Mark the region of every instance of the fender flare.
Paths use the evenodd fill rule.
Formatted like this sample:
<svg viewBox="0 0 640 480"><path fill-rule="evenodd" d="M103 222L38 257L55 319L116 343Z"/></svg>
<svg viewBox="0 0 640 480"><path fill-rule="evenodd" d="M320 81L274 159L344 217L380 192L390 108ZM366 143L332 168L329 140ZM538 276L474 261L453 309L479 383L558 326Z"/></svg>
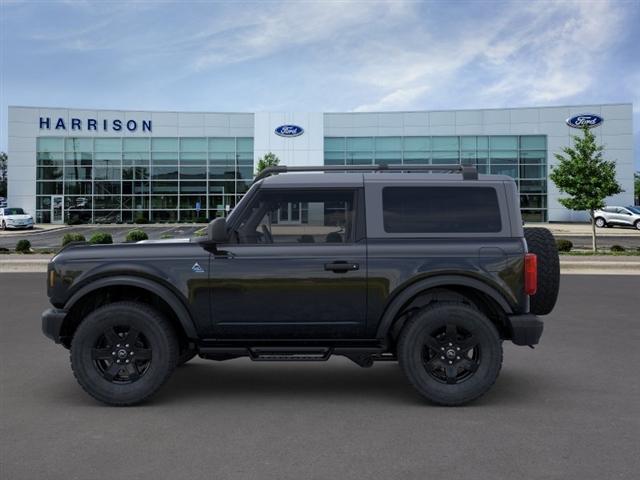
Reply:
<svg viewBox="0 0 640 480"><path fill-rule="evenodd" d="M507 314L513 313L513 310L503 295L495 288L483 282L473 278L461 275L438 275L440 276L431 277L417 281L405 287L398 293L394 297L386 306L378 326L376 338L381 339L386 338L388 333L392 326L393 322L403 306L421 292L432 288L450 285L469 287L477 290L487 295L495 301L503 310Z"/></svg>
<svg viewBox="0 0 640 480"><path fill-rule="evenodd" d="M183 328L188 338L198 338L196 330L191 316L188 310L184 304L176 294L168 288L155 281L142 277L131 275L116 275L101 278L94 280L80 288L69 298L65 304L64 309L68 311L81 299L90 293L99 289L112 286L130 286L144 289L158 296L169 305L175 314L179 322Z"/></svg>

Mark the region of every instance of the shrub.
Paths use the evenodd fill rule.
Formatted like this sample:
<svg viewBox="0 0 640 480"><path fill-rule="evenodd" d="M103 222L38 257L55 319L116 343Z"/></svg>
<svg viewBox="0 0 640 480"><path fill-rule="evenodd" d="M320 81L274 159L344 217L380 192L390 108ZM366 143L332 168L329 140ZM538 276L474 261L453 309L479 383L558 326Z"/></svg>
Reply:
<svg viewBox="0 0 640 480"><path fill-rule="evenodd" d="M67 225L78 225L83 223L83 222L79 215L72 215L74 216L70 216L67 221Z"/></svg>
<svg viewBox="0 0 640 480"><path fill-rule="evenodd" d="M573 246L573 244L570 240L562 239L556 239L556 244L558 251L563 252L570 252Z"/></svg>
<svg viewBox="0 0 640 480"><path fill-rule="evenodd" d="M73 242L80 242L86 241L85 237L81 234L77 233L68 233L63 236L62 245L63 247L67 245L68 243Z"/></svg>
<svg viewBox="0 0 640 480"><path fill-rule="evenodd" d="M134 229L134 230L129 231L126 237L126 241L129 242L135 242L143 240L147 240L149 238L147 234L147 233L142 230L138 229Z"/></svg>
<svg viewBox="0 0 640 480"><path fill-rule="evenodd" d="M610 247L611 252L623 252L626 250L623 246L615 244Z"/></svg>
<svg viewBox="0 0 640 480"><path fill-rule="evenodd" d="M9 249L4 247L0 247L0 254L2 254L9 253L10 251Z"/></svg>
<svg viewBox="0 0 640 480"><path fill-rule="evenodd" d="M198 237L202 237L207 236L207 231L206 229L202 229L197 231L194 233L194 236Z"/></svg>
<svg viewBox="0 0 640 480"><path fill-rule="evenodd" d="M30 253L31 251L31 242L25 239L22 239L17 242L15 249L17 253Z"/></svg>
<svg viewBox="0 0 640 480"><path fill-rule="evenodd" d="M91 244L111 244L113 243L112 236L108 233L101 232L97 232L93 234L89 240L90 245Z"/></svg>
<svg viewBox="0 0 640 480"><path fill-rule="evenodd" d="M145 217L138 217L135 219L135 223L138 224L148 224L149 222L147 218Z"/></svg>
<svg viewBox="0 0 640 480"><path fill-rule="evenodd" d="M160 238L163 239L169 239L174 238L173 235L165 233L165 234L160 235Z"/></svg>
<svg viewBox="0 0 640 480"><path fill-rule="evenodd" d="M202 216L198 217L195 219L196 223L208 223L208 219L206 217Z"/></svg>

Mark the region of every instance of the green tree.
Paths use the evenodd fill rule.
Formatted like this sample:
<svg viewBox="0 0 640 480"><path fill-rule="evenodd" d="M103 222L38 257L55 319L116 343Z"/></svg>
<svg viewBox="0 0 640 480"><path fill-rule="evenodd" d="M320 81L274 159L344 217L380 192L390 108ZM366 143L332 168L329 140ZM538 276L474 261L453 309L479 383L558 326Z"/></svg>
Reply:
<svg viewBox="0 0 640 480"><path fill-rule="evenodd" d="M280 160L273 152L269 152L259 159L257 168L256 175L260 174L266 168L279 165Z"/></svg>
<svg viewBox="0 0 640 480"><path fill-rule="evenodd" d="M5 152L0 152L0 197L7 197L7 169L8 157Z"/></svg>
<svg viewBox="0 0 640 480"><path fill-rule="evenodd" d="M561 192L569 196L558 200L559 202L568 209L579 211L589 211L592 229L592 251L597 252L596 232L594 218L594 211L605 206L605 198L623 191L621 187L616 180L615 170L615 162L604 160L602 156L603 146L596 144L595 137L588 128L583 128L583 137L573 136L574 147L567 147L562 149L563 154L554 154L559 163L553 167L549 176Z"/></svg>
<svg viewBox="0 0 640 480"><path fill-rule="evenodd" d="M634 201L635 205L640 205L640 172L635 172L634 175Z"/></svg>

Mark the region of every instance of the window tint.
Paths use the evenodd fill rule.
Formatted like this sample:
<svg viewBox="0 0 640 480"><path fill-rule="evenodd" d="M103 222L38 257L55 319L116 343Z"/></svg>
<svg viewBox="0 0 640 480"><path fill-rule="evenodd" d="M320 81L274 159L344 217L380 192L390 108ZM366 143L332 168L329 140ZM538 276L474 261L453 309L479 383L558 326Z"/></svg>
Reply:
<svg viewBox="0 0 640 480"><path fill-rule="evenodd" d="M278 192L262 192L246 212L238 230L240 243L250 244L307 243L346 243L351 241L354 219L353 200L354 192L345 190L309 192L298 191Z"/></svg>
<svg viewBox="0 0 640 480"><path fill-rule="evenodd" d="M495 189L488 187L385 187L383 191L383 212L384 228L387 233L468 233L499 232L501 228L500 210Z"/></svg>

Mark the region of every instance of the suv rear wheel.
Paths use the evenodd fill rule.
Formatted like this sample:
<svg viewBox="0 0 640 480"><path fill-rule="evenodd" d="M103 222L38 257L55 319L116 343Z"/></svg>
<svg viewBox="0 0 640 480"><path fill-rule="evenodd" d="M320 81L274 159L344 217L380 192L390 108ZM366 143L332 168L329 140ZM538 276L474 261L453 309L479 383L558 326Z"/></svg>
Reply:
<svg viewBox="0 0 640 480"><path fill-rule="evenodd" d="M122 406L135 404L144 401L158 390L170 376L176 365L178 353L178 346L175 334L169 322L154 309L142 303L134 302L118 302L103 306L90 313L82 322L75 333L71 346L71 364L75 377L85 391L98 400L110 405Z"/></svg>
<svg viewBox="0 0 640 480"><path fill-rule="evenodd" d="M598 228L602 228L607 226L607 223L604 218L600 217L597 217L595 220L595 224Z"/></svg>
<svg viewBox="0 0 640 480"><path fill-rule="evenodd" d="M472 401L488 391L495 381L501 368L502 360L502 343L496 328L486 316L476 309L462 303L437 303L418 312L403 328L398 347L398 357L400 365L410 382L421 395L432 402L443 405L459 405Z"/></svg>

